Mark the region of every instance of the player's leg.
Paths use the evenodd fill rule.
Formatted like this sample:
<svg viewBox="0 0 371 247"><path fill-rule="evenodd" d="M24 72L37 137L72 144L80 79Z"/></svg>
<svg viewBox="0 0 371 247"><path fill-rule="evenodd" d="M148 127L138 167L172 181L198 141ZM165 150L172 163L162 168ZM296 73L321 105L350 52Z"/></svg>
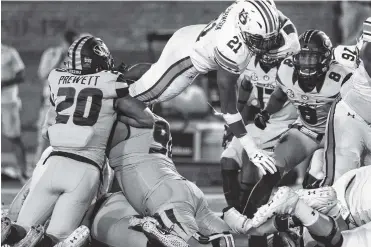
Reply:
<svg viewBox="0 0 371 247"><path fill-rule="evenodd" d="M84 215L88 209L96 195L100 181L100 171L93 165L63 157L55 157L59 161L55 166L55 174L63 174L62 178L52 180L52 184L53 190L59 192L60 196L56 202L54 208L49 225L46 231L47 235L53 240L55 239L60 241L68 237L80 224ZM65 181L67 177L69 181Z"/></svg>
<svg viewBox="0 0 371 247"><path fill-rule="evenodd" d="M129 220L131 216L138 214L131 206L121 192L117 192L108 197L106 201L102 205L94 218L94 220L91 229L91 235L93 239L92 247L110 246L108 247L120 247L124 242L126 247L150 247L147 237L142 233L129 228Z"/></svg>
<svg viewBox="0 0 371 247"><path fill-rule="evenodd" d="M21 132L20 109L20 103L10 103L8 104L2 104L2 131L4 135L12 144L16 159L17 164L20 170L20 176L21 182L25 182L28 177L27 172L26 153L24 145L21 138Z"/></svg>
<svg viewBox="0 0 371 247"><path fill-rule="evenodd" d="M267 203L271 193L273 189L277 184L282 177L285 172L290 170L301 162L307 157L311 155L314 151L318 149L321 144L315 141L310 137L304 134L295 128L292 128L282 136L278 142L277 146L275 148L273 156L276 161L276 165L279 171L274 174L268 174L263 176L254 188L254 189L249 198L249 200L245 208L247 209L250 208L249 212L253 213L256 212L257 208Z"/></svg>
<svg viewBox="0 0 371 247"><path fill-rule="evenodd" d="M196 25L182 28L174 33L165 46L158 61L152 65L152 66L141 78L131 85L129 89L130 93L143 102L150 102L152 103L166 101L178 95L187 87L191 84L194 79L199 73L194 67L190 57L192 50L192 46L189 46L189 42L193 42L204 27L204 25Z"/></svg>
<svg viewBox="0 0 371 247"><path fill-rule="evenodd" d="M362 140L364 139L363 135L362 126L358 119L353 118L356 114L339 98L333 105L330 111L327 123L324 158L325 166L325 178L321 185L331 185L343 174L352 169L359 167L363 146Z"/></svg>
<svg viewBox="0 0 371 247"><path fill-rule="evenodd" d="M45 224L51 215L55 204L60 194L59 192L53 189L52 185L52 181L65 178L60 177L61 174L55 174L55 164L59 162L53 158L55 157L51 157L42 165L38 166L38 168L34 170L30 185L30 190L19 212L17 220L17 226L21 227L26 231L30 230L32 226ZM17 242L21 239L9 239L9 241ZM30 239L31 242L34 239ZM20 235L17 234L13 236Z"/></svg>
<svg viewBox="0 0 371 247"><path fill-rule="evenodd" d="M233 137L232 141L230 142L228 146L223 152L221 156L221 171L223 186L223 190L226 201L228 205L234 207L238 210L240 210L240 189L239 171L242 165L242 158L244 151L242 146L237 138Z"/></svg>

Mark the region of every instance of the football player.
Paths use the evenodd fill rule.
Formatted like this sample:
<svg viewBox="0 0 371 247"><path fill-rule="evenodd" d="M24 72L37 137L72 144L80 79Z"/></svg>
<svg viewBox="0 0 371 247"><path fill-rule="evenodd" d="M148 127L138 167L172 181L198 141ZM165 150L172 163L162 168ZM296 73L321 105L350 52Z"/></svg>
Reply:
<svg viewBox="0 0 371 247"><path fill-rule="evenodd" d="M101 169L105 161L105 151L111 128L117 117L116 111L123 114L122 118L128 123L139 127L151 127L153 123L153 115L144 103L129 96L128 85L120 72L111 71L114 65L112 57L107 47L101 39L91 36L85 36L78 39L69 47L68 54L67 69L56 69L51 72L48 79L50 84L51 97L50 98L52 107L48 110L56 115L55 119L50 118L53 114L47 115L45 136L49 139L53 150L43 163L38 172L34 172L30 186L30 191L19 213L17 224L27 230L31 228L31 234L26 246L34 246L43 234L42 226L33 227L38 224L43 224L51 216L44 238L37 244L43 246L52 246L57 242L64 239L74 230L78 227L85 212L95 197L101 178ZM21 246L26 240L17 243Z"/></svg>
<svg viewBox="0 0 371 247"><path fill-rule="evenodd" d="M358 46L341 46L335 49L334 54L340 61L351 66L356 67L351 78L342 88L339 96L336 102L332 107L330 112L326 130L327 138L325 145L325 178L322 185L332 185L341 175L350 170L359 167L361 163L362 156L371 154L371 115L370 111L371 107L371 17L364 22L363 34ZM360 61L358 57L358 47L360 48Z"/></svg>
<svg viewBox="0 0 371 247"><path fill-rule="evenodd" d="M1 63L2 61L1 70L1 113L2 133L11 143L14 149L16 160L19 167L19 178L22 183L26 181L28 177L27 172L26 153L24 145L21 138L21 123L19 114L21 107L21 101L18 95L18 84L23 83L24 81L24 73L25 67L23 62L16 49L7 45L1 44Z"/></svg>
<svg viewBox="0 0 371 247"><path fill-rule="evenodd" d="M172 140L169 123L165 120L156 116L155 122L152 129L134 128L117 121L113 129L108 147L108 154L110 166L114 169L117 180L127 200L137 213L143 216L152 216L158 220L169 233L178 237L184 243L192 244L192 241L196 241L192 236L199 231L206 235L228 231L229 228L224 221L210 210L203 193L195 184L182 177L177 171L171 157ZM107 239L109 246L118 246L122 241L121 231L107 233L106 229L111 226L118 230L122 223L122 229L127 228L127 222L123 221L111 225L98 228L97 239ZM155 238L159 238L155 227L150 234ZM111 218L110 214L106 214L107 218ZM157 239L160 243L164 239ZM100 219L103 223L107 220Z"/></svg>
<svg viewBox="0 0 371 247"><path fill-rule="evenodd" d="M301 51L297 54L283 60L277 74L277 86L265 108L257 117L255 124L262 129L266 127L271 115L280 110L288 99L297 109L299 114L299 118L281 138L275 148L273 156L276 161L276 165L279 171L273 175L269 174L263 176L254 189L250 197L247 207L252 208L256 211L256 207L263 205L267 202L273 188L281 178L284 173L292 169L318 149L323 147L325 130L328 114L331 106L340 92L341 85L345 83L352 75L350 68L346 67L331 59L332 44L328 36L323 31L310 29L304 32L300 37Z"/></svg>
<svg viewBox="0 0 371 247"><path fill-rule="evenodd" d="M299 51L299 44L296 32L291 23L283 14L278 11L272 1L236 1L217 18L206 25L194 25L184 27L175 32L165 46L159 59L141 78L130 86L129 91L138 99L150 104L171 99L183 91L200 74L205 74L211 71L218 71L218 84L220 93L221 109L224 118L233 133L239 140L254 164L275 170L274 160L258 149L251 137L247 133L241 115L237 109L237 90L236 83L239 75L243 72L253 55L267 53L275 58L284 57ZM279 48L272 49L278 42Z"/></svg>
<svg viewBox="0 0 371 247"><path fill-rule="evenodd" d="M237 209L245 206L248 196L255 185L259 176L254 171L252 166L245 165L248 161L244 154L244 150L239 141L234 137L222 154L221 157L221 164L223 184L223 188L227 203ZM276 79L277 69L282 59L271 59L269 56L264 55L260 56L254 56L248 65L245 71L242 75L239 92L239 103L246 105L247 100L250 100L252 94L257 101L260 108L263 109L276 85ZM252 136L258 147L266 151L271 154L278 140L280 135L287 131L288 125L293 123L297 119L298 115L295 107L288 100L279 112L273 114L267 127L264 131L256 127L253 123L246 125L247 132ZM238 180L238 170L242 168L241 185ZM240 186L243 193L240 202ZM265 170L261 169L262 174L266 174Z"/></svg>
<svg viewBox="0 0 371 247"><path fill-rule="evenodd" d="M260 225L275 214L289 214L298 218L308 230L314 240L326 246L338 246L342 247L351 246L356 246L365 247L371 245L371 201L368 196L371 185L371 166L367 166L356 169L354 169L344 174L336 181L332 187L324 187L316 189L302 189L295 192L291 189L287 187L281 187L269 203L257 211L251 224L255 227Z"/></svg>
<svg viewBox="0 0 371 247"><path fill-rule="evenodd" d="M316 189L301 189L295 192L291 189L287 187L280 187L270 202L260 208L251 220L243 216L234 209L231 209L224 213L224 219L234 231L244 233L249 233L252 229L267 226L267 219L269 222L274 215L291 215L296 217L308 230L314 240L326 246L337 246L341 247L352 246L356 246L365 247L371 245L371 201L368 195L371 184L371 166L366 166L361 168L351 170L343 175L336 181L332 187L323 187ZM263 230L267 232L277 231L277 226L272 226L270 230L268 226ZM288 226L281 225L280 231L286 231Z"/></svg>

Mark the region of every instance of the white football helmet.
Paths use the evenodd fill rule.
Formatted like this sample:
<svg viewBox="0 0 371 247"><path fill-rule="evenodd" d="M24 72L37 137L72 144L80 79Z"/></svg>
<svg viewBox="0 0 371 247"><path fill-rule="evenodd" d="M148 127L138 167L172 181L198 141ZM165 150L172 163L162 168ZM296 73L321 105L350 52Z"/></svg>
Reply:
<svg viewBox="0 0 371 247"><path fill-rule="evenodd" d="M238 4L242 5L242 9L237 18L237 25L240 30L242 37L247 45L253 52L258 54L267 52L271 49L276 46L278 40L279 28L279 15L275 5L273 1L269 1L261 0L257 1L251 0L246 1L239 1Z"/></svg>

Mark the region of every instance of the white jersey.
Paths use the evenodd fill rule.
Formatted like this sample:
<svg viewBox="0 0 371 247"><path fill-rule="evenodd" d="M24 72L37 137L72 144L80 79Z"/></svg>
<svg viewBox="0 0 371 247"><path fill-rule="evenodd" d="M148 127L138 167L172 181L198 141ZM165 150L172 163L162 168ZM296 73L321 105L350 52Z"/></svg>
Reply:
<svg viewBox="0 0 371 247"><path fill-rule="evenodd" d="M305 92L300 88L297 75L296 75L292 61L292 56L283 60L277 74L277 78L278 84L287 95L289 100L295 105L298 111L300 122L307 128L318 133L324 133L326 126L328 114L331 106L334 101L339 94L341 86L344 80L347 80L351 74L352 69L344 66L334 61L332 61L326 74L324 81L321 85L316 87L310 92Z"/></svg>
<svg viewBox="0 0 371 247"><path fill-rule="evenodd" d="M277 84L276 79L277 71L277 67L272 68L266 71L257 60L256 56L254 56L243 73L244 78L252 83L254 87L253 93L257 95L254 95L257 99L261 108L264 109L266 105L269 100L270 96L276 87ZM284 105L282 109L278 112L272 115L270 119L277 121L283 120L296 119L298 116L296 109L289 100Z"/></svg>
<svg viewBox="0 0 371 247"><path fill-rule="evenodd" d="M111 128L116 118L116 113L114 107L114 98L121 97L128 95L128 87L121 73L108 71L102 71L98 73L85 75L76 75L62 69L56 69L51 71L48 79L50 84L51 98L51 103L55 109L57 116L54 124L48 128L48 132L50 143L55 151L62 151L76 154L90 159L95 162L101 167L104 163L106 147Z"/></svg>
<svg viewBox="0 0 371 247"><path fill-rule="evenodd" d="M20 71L24 70L25 66L16 49L12 47L5 45L1 44L1 79L2 81L14 79L15 75ZM1 96L1 103L10 103L18 101L18 85L12 85L2 89Z"/></svg>
<svg viewBox="0 0 371 247"><path fill-rule="evenodd" d="M206 73L212 70L216 70L219 66L232 73L241 74L247 66L253 54L244 43L237 24L238 15L243 11L244 6L242 1L238 1L228 7L219 17L208 24L199 35L195 41L193 50L190 56L193 64L198 71L202 73Z"/></svg>

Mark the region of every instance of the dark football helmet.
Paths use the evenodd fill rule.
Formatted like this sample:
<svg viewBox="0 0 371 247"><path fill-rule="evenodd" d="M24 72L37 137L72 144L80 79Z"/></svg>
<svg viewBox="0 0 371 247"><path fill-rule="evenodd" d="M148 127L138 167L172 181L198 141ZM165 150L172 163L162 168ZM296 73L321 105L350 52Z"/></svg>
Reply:
<svg viewBox="0 0 371 247"><path fill-rule="evenodd" d="M77 74L93 74L99 72L103 70L109 70L113 69L114 65L114 61L112 56L109 50L103 41L99 38L92 36L84 36L74 41L68 50L68 58L66 64L67 69L70 73Z"/></svg>
<svg viewBox="0 0 371 247"><path fill-rule="evenodd" d="M324 76L328 70L331 61L331 57L332 43L330 39L323 31L311 29L306 31L299 36L299 40L301 48L300 52L293 56L293 62L298 79L299 85L304 91L308 92L313 90L315 86L319 83L323 83Z"/></svg>
<svg viewBox="0 0 371 247"><path fill-rule="evenodd" d="M262 67L264 67L270 69L274 68L279 66L283 59L279 59L273 58L270 56L266 54L259 54L261 55L257 55L257 59Z"/></svg>

